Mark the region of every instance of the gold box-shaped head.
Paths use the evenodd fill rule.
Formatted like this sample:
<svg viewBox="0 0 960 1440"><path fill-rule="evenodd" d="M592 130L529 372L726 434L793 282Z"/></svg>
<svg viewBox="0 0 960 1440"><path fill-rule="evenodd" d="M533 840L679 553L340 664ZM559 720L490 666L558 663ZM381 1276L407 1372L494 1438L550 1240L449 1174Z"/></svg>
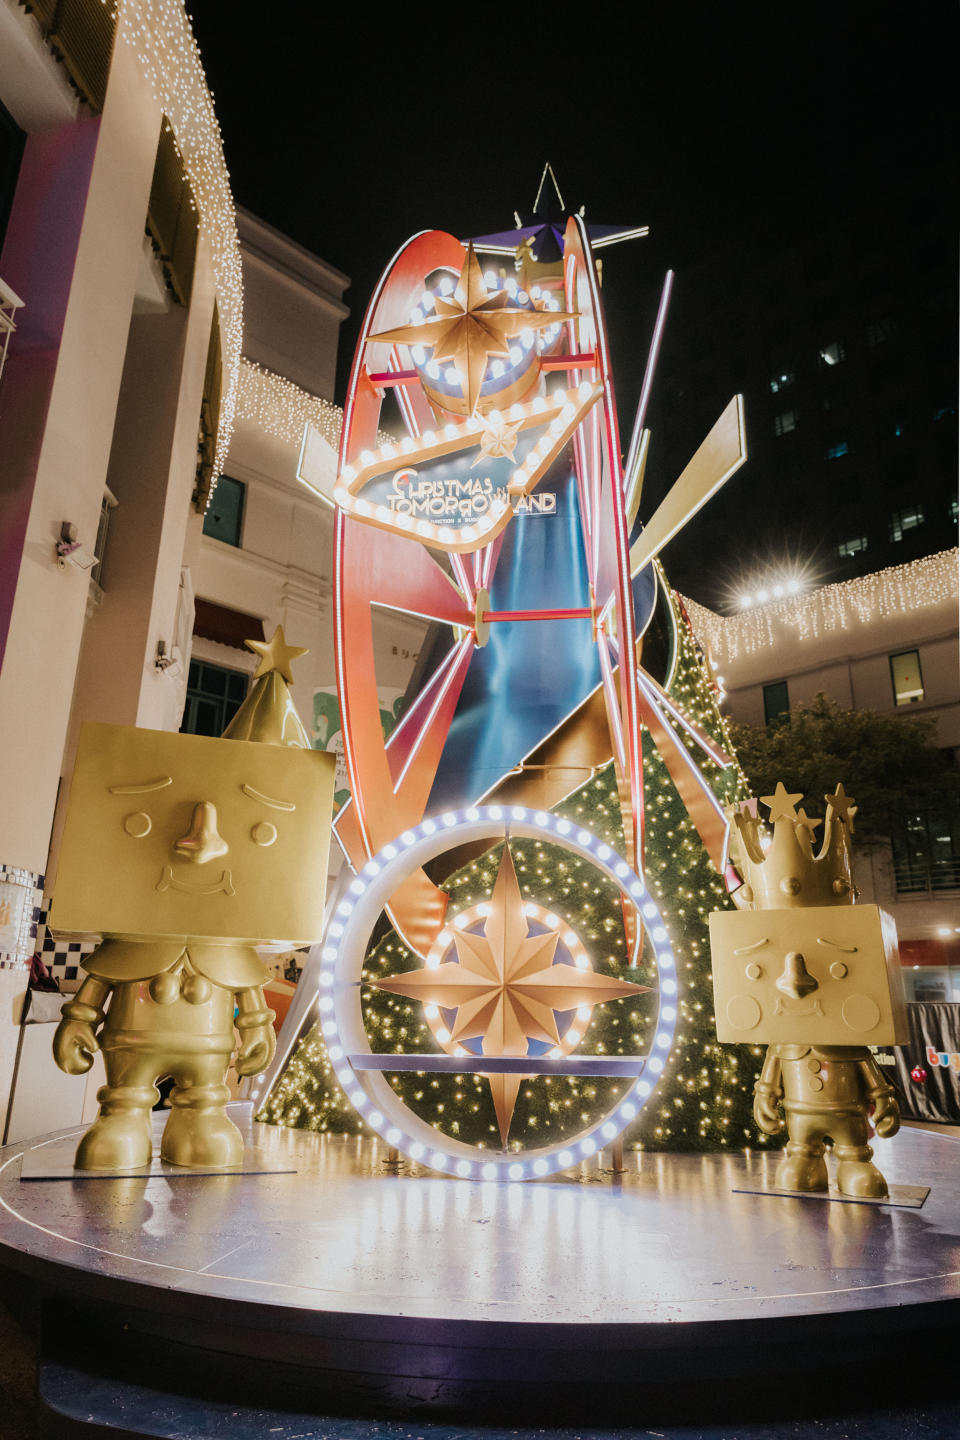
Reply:
<svg viewBox="0 0 960 1440"><path fill-rule="evenodd" d="M55 929L128 937L219 939L251 943L313 941L321 934L331 822L335 759L330 754L286 746L197 736L90 722L82 730L68 808L51 919Z"/></svg>
<svg viewBox="0 0 960 1440"><path fill-rule="evenodd" d="M895 924L890 916L874 905L830 906L712 913L709 918L717 1034L719 1042L849 1046L903 1044L908 1038Z"/></svg>

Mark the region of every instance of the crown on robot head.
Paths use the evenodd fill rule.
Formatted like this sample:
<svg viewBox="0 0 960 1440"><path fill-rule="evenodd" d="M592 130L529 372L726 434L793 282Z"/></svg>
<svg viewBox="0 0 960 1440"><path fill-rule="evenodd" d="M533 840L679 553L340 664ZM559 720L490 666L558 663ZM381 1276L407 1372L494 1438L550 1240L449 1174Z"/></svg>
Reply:
<svg viewBox="0 0 960 1440"><path fill-rule="evenodd" d="M744 882L736 897L738 904L755 909L788 908L852 904L857 899L851 871L850 843L856 806L839 783L833 795L826 795L827 808L823 842L818 855L813 850L814 831L821 821L809 819L801 808L798 816L795 806L803 794L789 794L779 781L773 796L760 797L767 809L774 829L761 825L755 813L756 805L730 809L730 855Z"/></svg>

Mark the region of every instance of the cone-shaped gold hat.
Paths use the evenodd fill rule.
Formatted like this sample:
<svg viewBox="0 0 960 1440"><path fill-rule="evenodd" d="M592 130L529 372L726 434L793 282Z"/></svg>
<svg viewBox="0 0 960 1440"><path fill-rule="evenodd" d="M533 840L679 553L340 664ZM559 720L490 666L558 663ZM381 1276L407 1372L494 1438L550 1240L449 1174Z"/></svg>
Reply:
<svg viewBox="0 0 960 1440"><path fill-rule="evenodd" d="M308 652L302 647L287 646L282 626L278 626L269 642L246 641L247 646L261 657L252 689L223 733L224 738L311 749L311 742L293 703L287 683L292 679L291 661Z"/></svg>

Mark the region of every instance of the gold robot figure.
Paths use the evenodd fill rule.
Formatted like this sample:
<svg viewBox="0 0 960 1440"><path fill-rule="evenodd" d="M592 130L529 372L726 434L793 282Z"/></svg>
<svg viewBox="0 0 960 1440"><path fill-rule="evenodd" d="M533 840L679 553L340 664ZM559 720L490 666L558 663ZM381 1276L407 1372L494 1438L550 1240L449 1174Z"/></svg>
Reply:
<svg viewBox="0 0 960 1440"><path fill-rule="evenodd" d="M774 796L762 797L774 826L772 840L749 810L731 813L731 856L745 882L734 896L739 911L712 913L710 924L717 1034L721 1042L769 1043L755 1092L754 1115L758 1127L771 1136L786 1127L788 1140L776 1173L776 1186L787 1190L822 1191L829 1187L825 1151L829 1142L837 1161L836 1183L840 1193L861 1198L885 1198L887 1181L872 1161L870 1119L881 1138L894 1135L901 1125L896 1093L878 1069L868 1046L905 1043L907 1036L896 932L892 918L874 905L858 904L850 867L850 836L856 807L840 785L827 801L824 843L815 856L812 835L818 824L794 808L801 795L789 795L779 782Z"/></svg>
<svg viewBox="0 0 960 1440"><path fill-rule="evenodd" d="M101 934L104 942L82 962L87 975L77 995L65 1003L54 1041L55 1062L69 1074L89 1071L96 1049L103 1051L107 1083L98 1093L99 1116L80 1142L75 1162L77 1169L111 1171L145 1167L152 1159L151 1112L161 1077L172 1077L171 1110L162 1136L161 1159L179 1166L228 1167L242 1162L243 1137L227 1115L226 1074L235 1048L237 1074L252 1075L267 1067L274 1053L273 1011L266 1006L262 986L267 977L254 945L313 941L321 934L335 758L310 749L287 689L291 648L283 645L282 633L257 648L263 655L257 683L222 739L88 723L81 734L58 872L54 916L57 930Z"/></svg>

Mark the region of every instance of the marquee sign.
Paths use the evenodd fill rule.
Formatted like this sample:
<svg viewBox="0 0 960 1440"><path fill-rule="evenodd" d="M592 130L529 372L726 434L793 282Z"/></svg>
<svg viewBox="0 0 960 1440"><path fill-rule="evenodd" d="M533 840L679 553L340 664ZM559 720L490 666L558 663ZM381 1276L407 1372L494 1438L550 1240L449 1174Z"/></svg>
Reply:
<svg viewBox="0 0 960 1440"><path fill-rule="evenodd" d="M603 392L601 384L584 381L574 389L559 386L525 404L515 402L505 414L495 410L382 445L375 451L362 451L357 464L343 465L333 497L344 513L366 523L414 537L446 551L471 552L491 542L516 514L554 514L557 497L532 493Z"/></svg>

